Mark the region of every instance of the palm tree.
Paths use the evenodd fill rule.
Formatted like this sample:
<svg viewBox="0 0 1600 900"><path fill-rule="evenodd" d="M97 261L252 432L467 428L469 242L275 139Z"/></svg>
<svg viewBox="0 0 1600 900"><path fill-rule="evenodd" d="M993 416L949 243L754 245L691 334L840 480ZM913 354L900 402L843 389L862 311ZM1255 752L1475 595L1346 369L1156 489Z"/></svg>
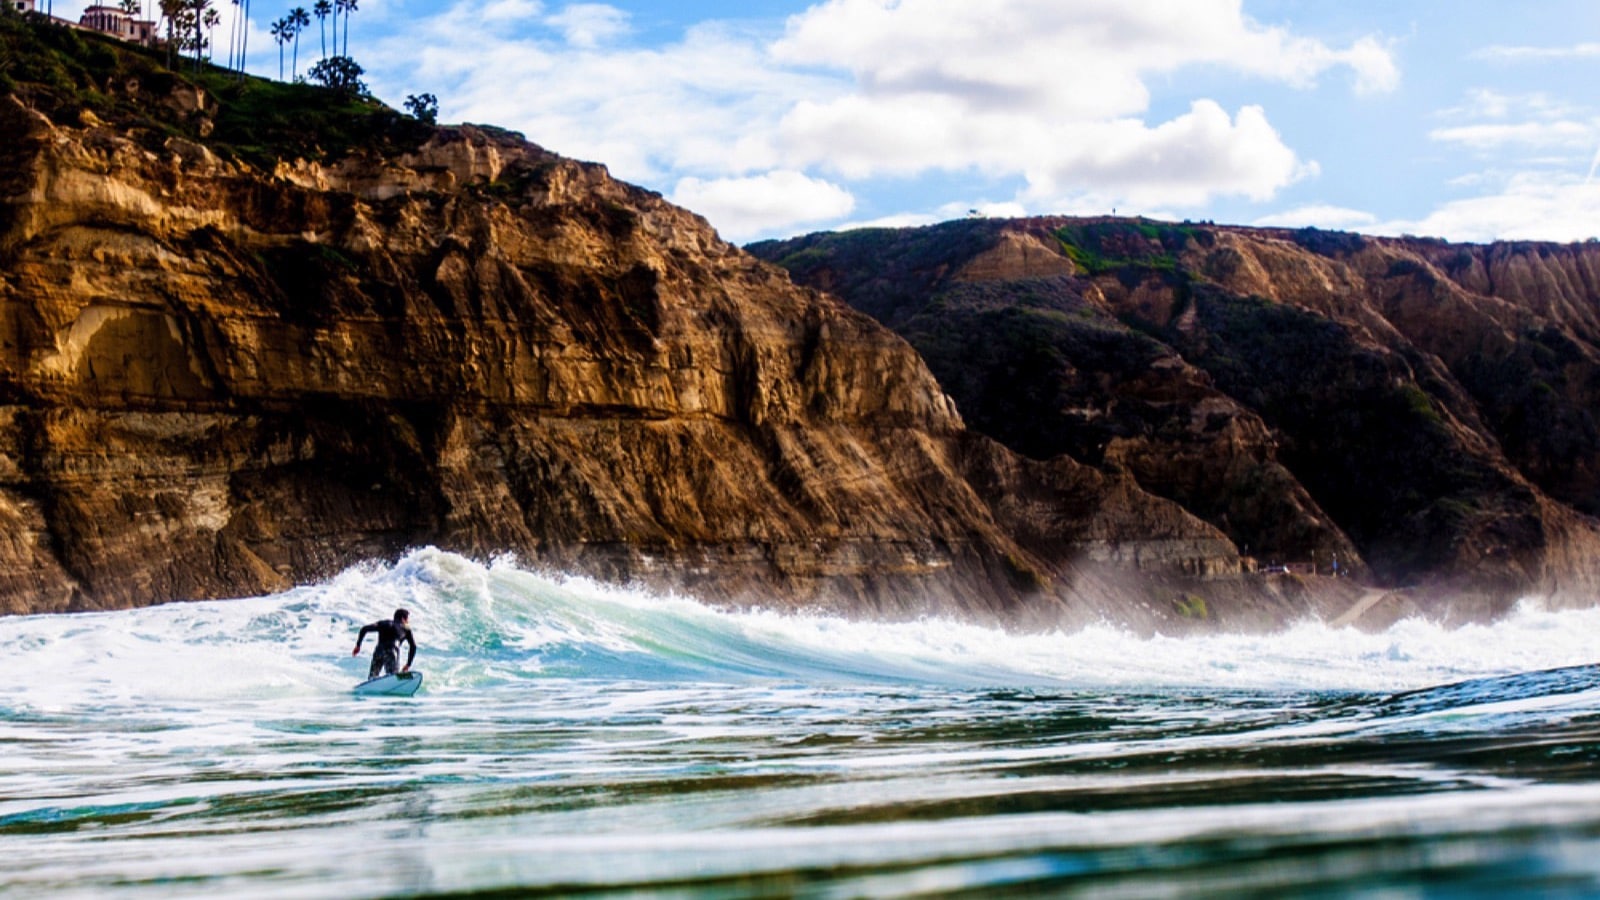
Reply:
<svg viewBox="0 0 1600 900"><path fill-rule="evenodd" d="M327 37L326 20L333 11L333 6L330 0L316 0L313 7L313 13L318 20L321 37L321 54L324 60L327 56Z"/></svg>
<svg viewBox="0 0 1600 900"><path fill-rule="evenodd" d="M186 35L183 41L194 49L196 64L200 55L201 12L206 0L187 0L183 25L187 28L193 27L192 33ZM180 45L180 56L183 48Z"/></svg>
<svg viewBox="0 0 1600 900"><path fill-rule="evenodd" d="M245 73L245 62L248 37L248 29L250 0L241 0L240 36L238 58L238 67L239 79L242 83Z"/></svg>
<svg viewBox="0 0 1600 900"><path fill-rule="evenodd" d="M230 20L230 25L228 51L226 66L228 70L232 71L234 64L234 53L236 45L237 29L239 14L239 0L230 0L234 8Z"/></svg>
<svg viewBox="0 0 1600 900"><path fill-rule="evenodd" d="M349 20L350 13L356 11L358 7L358 0L335 0L335 4L342 4L345 16L344 39L344 49L342 55L348 57L348 40L350 27Z"/></svg>
<svg viewBox="0 0 1600 900"><path fill-rule="evenodd" d="M272 23L270 30L271 35L278 45L280 61L279 81L283 80L284 63L283 56L283 47L287 43L290 29L286 18L280 18Z"/></svg>
<svg viewBox="0 0 1600 900"><path fill-rule="evenodd" d="M298 78L298 65L297 61L299 36L302 30L310 24L310 14L302 7L296 7L289 13L287 17L294 43L292 71L295 77Z"/></svg>
<svg viewBox="0 0 1600 900"><path fill-rule="evenodd" d="M220 13L213 7L206 9L203 19L203 23L206 29L206 48L214 48L214 29L220 22ZM206 61L211 61L212 57L208 53Z"/></svg>
<svg viewBox="0 0 1600 900"><path fill-rule="evenodd" d="M212 0L192 0L193 27L194 70L197 75L200 70L203 53L206 46L204 35L205 21L207 12L211 10Z"/></svg>
<svg viewBox="0 0 1600 900"><path fill-rule="evenodd" d="M176 34L176 30L179 18L182 13L182 0L159 0L159 9L162 17L166 24L167 37L166 44L167 50L168 68L174 68L174 53L179 43Z"/></svg>

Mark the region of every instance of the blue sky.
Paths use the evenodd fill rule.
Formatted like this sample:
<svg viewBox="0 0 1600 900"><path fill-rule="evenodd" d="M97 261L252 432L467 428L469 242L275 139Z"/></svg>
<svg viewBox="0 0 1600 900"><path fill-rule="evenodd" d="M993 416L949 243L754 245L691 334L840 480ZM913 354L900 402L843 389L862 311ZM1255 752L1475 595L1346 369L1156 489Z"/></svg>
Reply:
<svg viewBox="0 0 1600 900"><path fill-rule="evenodd" d="M562 3L548 0L359 0L350 47L377 95L397 106L409 92L438 95L442 120L502 124L563 155L606 163L616 176L649 187L706 216L732 241L867 224L915 224L959 217L973 210L993 215L1110 213L1243 224L1307 225L1477 241L1513 238L1579 240L1600 235L1600 38L1600 4L1592 0L1318 0L875 0ZM264 27L293 3L255 0L251 70L275 76L277 56ZM318 48L315 24L301 43L302 70Z"/></svg>

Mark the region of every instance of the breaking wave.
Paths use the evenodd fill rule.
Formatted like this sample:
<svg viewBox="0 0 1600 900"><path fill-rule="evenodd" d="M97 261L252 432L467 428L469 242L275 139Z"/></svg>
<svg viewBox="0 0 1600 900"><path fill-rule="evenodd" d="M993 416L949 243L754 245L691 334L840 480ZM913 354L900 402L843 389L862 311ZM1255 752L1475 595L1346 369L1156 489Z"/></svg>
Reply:
<svg viewBox="0 0 1600 900"><path fill-rule="evenodd" d="M357 628L402 606L411 609L420 647L417 666L428 673L427 695L543 678L712 683L905 684L1061 690L1175 691L1275 689L1395 693L1466 681L1564 669L1593 663L1593 635L1600 632L1600 610L1548 612L1529 602L1498 624L1450 629L1412 619L1375 634L1308 623L1277 634L1143 637L1105 626L1069 633L1020 634L939 619L894 624L851 621L831 616L719 610L689 599L535 574L506 559L486 564L431 548L413 552L394 564L356 566L327 582L261 598L159 606L134 611L0 619L0 648L17 678L7 703L59 709L88 698L177 700L339 691L365 675L366 660L349 656Z"/></svg>

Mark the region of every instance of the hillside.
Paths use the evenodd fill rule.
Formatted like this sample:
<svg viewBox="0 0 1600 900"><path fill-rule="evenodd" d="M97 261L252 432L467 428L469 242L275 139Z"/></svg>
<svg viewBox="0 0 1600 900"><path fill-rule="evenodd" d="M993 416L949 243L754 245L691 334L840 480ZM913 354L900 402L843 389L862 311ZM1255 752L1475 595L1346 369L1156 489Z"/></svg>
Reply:
<svg viewBox="0 0 1600 900"><path fill-rule="evenodd" d="M1182 504L1263 562L1310 561L1369 576L1381 585L1557 595L1579 603L1596 585L1600 385L1600 245L1501 244L1471 247L1428 240L1111 219L1044 218L1018 221L964 220L926 228L821 234L748 248L788 269L799 282L830 291L893 328L917 347L970 426L1035 459L1070 458L1108 473L1129 473L1143 488Z"/></svg>
<svg viewBox="0 0 1600 900"><path fill-rule="evenodd" d="M1029 460L968 429L918 354L878 323L722 241L700 217L502 130L479 126L429 127L365 98L205 71L195 76L166 71L158 58L113 41L0 17L0 388L0 604L9 613L78 610L270 592L427 543L484 557L513 552L527 566L690 591L709 600L901 617L934 612L1032 626L1114 619L1145 627L1238 625L1260 627L1305 614L1319 603L1300 588L1240 577L1237 548L1219 531L1122 476L1066 458Z"/></svg>

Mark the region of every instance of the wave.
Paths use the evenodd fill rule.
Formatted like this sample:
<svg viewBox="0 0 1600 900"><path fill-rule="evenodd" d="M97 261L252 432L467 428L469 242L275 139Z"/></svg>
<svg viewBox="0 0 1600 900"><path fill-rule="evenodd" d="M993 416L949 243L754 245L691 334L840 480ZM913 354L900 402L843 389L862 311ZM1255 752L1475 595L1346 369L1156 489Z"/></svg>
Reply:
<svg viewBox="0 0 1600 900"><path fill-rule="evenodd" d="M357 566L326 582L268 597L163 606L121 612L0 619L0 654L10 661L14 683L7 702L58 710L88 698L173 701L335 692L364 677L367 660L349 657L359 626L409 607L432 694L549 678L653 682L740 683L769 680L846 686L909 684L958 688L1148 691L1298 690L1391 693L1591 664L1593 634L1600 632L1600 610L1549 612L1530 602L1496 624L1447 629L1419 620L1406 620L1377 635L1310 622L1278 634L1141 637L1108 626L1069 633L1019 634L939 619L895 624L849 621L831 616L719 610L685 598L535 574L508 558L485 564L429 547L393 563Z"/></svg>

